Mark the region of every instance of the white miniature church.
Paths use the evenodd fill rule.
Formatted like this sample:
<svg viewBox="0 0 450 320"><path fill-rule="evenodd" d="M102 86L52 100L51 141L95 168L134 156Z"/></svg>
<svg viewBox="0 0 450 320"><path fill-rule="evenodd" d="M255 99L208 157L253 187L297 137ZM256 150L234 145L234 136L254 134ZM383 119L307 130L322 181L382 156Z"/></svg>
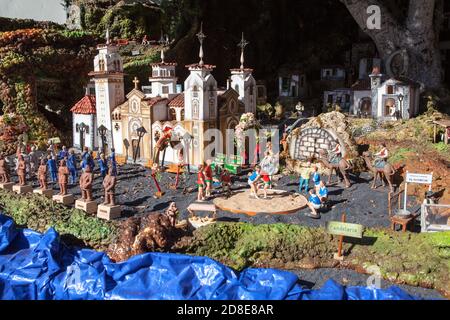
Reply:
<svg viewBox="0 0 450 320"><path fill-rule="evenodd" d="M220 89L212 73L215 66L204 63L203 43L206 37L201 29L197 36L200 43L199 62L186 66L190 73L184 84L185 92L177 92L176 63L165 61L164 51L161 51L161 62L152 64L152 72L149 78L151 90L145 93L139 89L139 81L135 78L133 90L124 97L124 88L122 60L118 53L118 47L108 41L106 45L99 46L99 53L94 61L95 69L91 74L95 82L95 97L87 95L72 108L74 129L73 131L74 147L80 148L84 146L94 149L101 147L102 142L96 130L102 125L107 128L106 149L114 147L118 156L131 160L134 156L140 164L149 164L158 153L168 163L180 163L180 149L182 149L182 160L196 166L203 163L209 155L205 155L205 149L211 142L211 138L205 135L208 129L219 129L223 137L213 137L216 143L221 139L225 139L227 129L235 129L243 113L256 113L256 82L252 74L253 70L244 67L244 50L247 43L243 37L239 45L241 49L241 68L231 70L231 81L226 89ZM180 138L178 144L182 144L183 148L170 146L161 154L155 148L158 140L166 130L171 130L175 136ZM234 154L234 145L228 145L223 141L224 150L216 151ZM147 132L140 140L138 132Z"/></svg>

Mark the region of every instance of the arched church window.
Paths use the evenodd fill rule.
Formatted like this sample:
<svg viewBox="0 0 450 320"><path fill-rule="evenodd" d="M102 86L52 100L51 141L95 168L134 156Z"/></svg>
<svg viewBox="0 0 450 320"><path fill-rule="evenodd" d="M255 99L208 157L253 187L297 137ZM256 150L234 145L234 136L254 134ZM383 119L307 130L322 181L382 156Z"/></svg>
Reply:
<svg viewBox="0 0 450 320"><path fill-rule="evenodd" d="M193 97L198 97L198 91L199 91L197 86L194 86L192 90Z"/></svg>
<svg viewBox="0 0 450 320"><path fill-rule="evenodd" d="M214 99L210 99L209 103L210 113L210 117L212 118L216 118L216 112Z"/></svg>
<svg viewBox="0 0 450 320"><path fill-rule="evenodd" d="M184 121L185 119L185 111L183 108L181 111L181 121Z"/></svg>
<svg viewBox="0 0 450 320"><path fill-rule="evenodd" d="M251 85L249 91L250 89L250 96L253 96L254 94L254 87L255 86Z"/></svg>
<svg viewBox="0 0 450 320"><path fill-rule="evenodd" d="M211 98L214 97L214 86L212 85L210 85L209 90L210 96Z"/></svg>
<svg viewBox="0 0 450 320"><path fill-rule="evenodd" d="M105 71L105 61L102 59L100 59L99 62L99 70L101 71Z"/></svg>
<svg viewBox="0 0 450 320"><path fill-rule="evenodd" d="M174 121L178 120L176 118L176 110L174 108L170 108L169 111L169 117L170 121Z"/></svg>
<svg viewBox="0 0 450 320"><path fill-rule="evenodd" d="M239 85L236 85L235 87L235 91L239 93Z"/></svg>
<svg viewBox="0 0 450 320"><path fill-rule="evenodd" d="M199 104L198 100L194 100L193 103L193 109L192 107L193 113L193 118L198 119L199 117Z"/></svg>

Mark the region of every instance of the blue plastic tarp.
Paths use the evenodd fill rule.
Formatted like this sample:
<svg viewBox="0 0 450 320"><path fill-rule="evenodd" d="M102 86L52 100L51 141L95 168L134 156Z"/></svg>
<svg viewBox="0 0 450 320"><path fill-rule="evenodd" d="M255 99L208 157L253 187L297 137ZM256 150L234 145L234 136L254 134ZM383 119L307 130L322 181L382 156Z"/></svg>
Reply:
<svg viewBox="0 0 450 320"><path fill-rule="evenodd" d="M294 273L270 269L247 269L239 273L209 258L172 254L150 253L136 256L123 263L112 263L106 254L92 250L69 248L59 241L59 235L54 229L50 229L44 234L24 229L18 229L10 218L0 214L0 299L59 300L117 300L122 299L219 300L382 300L390 299L403 300L418 299L395 287L383 290L374 288L354 287L343 287L331 279L319 290L303 289L298 283L298 278Z"/></svg>

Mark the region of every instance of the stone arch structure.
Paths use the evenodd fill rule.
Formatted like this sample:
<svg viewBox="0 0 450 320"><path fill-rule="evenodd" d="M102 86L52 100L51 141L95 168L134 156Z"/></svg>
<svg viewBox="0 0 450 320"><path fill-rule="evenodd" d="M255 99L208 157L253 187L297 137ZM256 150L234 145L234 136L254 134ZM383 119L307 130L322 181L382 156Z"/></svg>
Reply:
<svg viewBox="0 0 450 320"><path fill-rule="evenodd" d="M346 154L345 145L342 139L332 130L314 127L304 129L297 135L292 137L289 148L289 152L292 159L299 160L304 160L312 158L319 158L319 152L322 150L328 152L336 146L336 139L340 142L343 157Z"/></svg>

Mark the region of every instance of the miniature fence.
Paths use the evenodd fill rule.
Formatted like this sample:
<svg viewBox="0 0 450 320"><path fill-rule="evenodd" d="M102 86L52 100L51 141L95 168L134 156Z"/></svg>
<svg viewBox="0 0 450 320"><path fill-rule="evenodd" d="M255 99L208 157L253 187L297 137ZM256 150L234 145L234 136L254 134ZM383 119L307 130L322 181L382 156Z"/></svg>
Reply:
<svg viewBox="0 0 450 320"><path fill-rule="evenodd" d="M450 231L450 205L426 204L421 205L421 232L431 232L446 231Z"/></svg>

